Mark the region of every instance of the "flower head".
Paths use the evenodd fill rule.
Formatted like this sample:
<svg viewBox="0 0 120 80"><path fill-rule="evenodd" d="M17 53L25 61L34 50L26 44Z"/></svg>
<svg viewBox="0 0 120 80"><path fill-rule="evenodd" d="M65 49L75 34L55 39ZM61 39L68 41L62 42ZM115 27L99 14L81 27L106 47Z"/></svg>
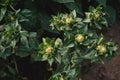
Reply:
<svg viewBox="0 0 120 80"><path fill-rule="evenodd" d="M96 12L95 17L97 20L100 16L100 14L98 13L97 14Z"/></svg>
<svg viewBox="0 0 120 80"><path fill-rule="evenodd" d="M64 80L63 77L59 77L61 78L58 80Z"/></svg>
<svg viewBox="0 0 120 80"><path fill-rule="evenodd" d="M82 42L84 41L84 36L81 34L77 34L75 37L75 39L76 41L81 43Z"/></svg>
<svg viewBox="0 0 120 80"><path fill-rule="evenodd" d="M72 22L72 18L71 17L67 17L66 19L66 23L68 23L68 24Z"/></svg>
<svg viewBox="0 0 120 80"><path fill-rule="evenodd" d="M97 49L100 53L105 53L107 51L105 46L103 45L99 45L98 44Z"/></svg>
<svg viewBox="0 0 120 80"><path fill-rule="evenodd" d="M48 46L45 50L45 52L49 54L50 53L52 52L53 48L50 46Z"/></svg>

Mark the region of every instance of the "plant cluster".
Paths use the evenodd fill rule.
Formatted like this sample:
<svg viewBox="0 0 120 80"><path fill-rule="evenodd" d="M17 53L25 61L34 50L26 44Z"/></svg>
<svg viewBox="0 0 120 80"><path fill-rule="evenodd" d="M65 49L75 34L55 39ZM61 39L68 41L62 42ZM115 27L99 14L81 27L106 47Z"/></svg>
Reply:
<svg viewBox="0 0 120 80"><path fill-rule="evenodd" d="M97 29L101 29L108 24L107 23L107 22L105 18L104 19L105 14L106 13L102 12L102 7L98 6L97 8L90 7L90 12L87 12L86 14L86 18L83 18L77 17L76 12L74 11L69 14L58 14L57 16L53 16L50 22L51 22L50 27L51 25L52 29L57 29L60 33L64 34L62 36L64 37L60 38L54 39L47 38L43 38L43 43L40 44L40 49L38 54L41 56L41 60L45 61L47 60L52 68L53 63L57 64L57 69L52 73L56 74L52 76L50 80L78 80L76 79L80 77L81 62L86 59L91 61L92 62L98 61L103 62L104 59L113 57L114 56L117 49L116 45L112 42L106 42L104 36L97 33Z"/></svg>
<svg viewBox="0 0 120 80"><path fill-rule="evenodd" d="M30 63L33 62L37 61L42 62L48 62L49 69L52 73L50 78L48 79L51 80L74 80L81 79L81 73L82 61L87 60L91 61L92 62L103 62L104 59L110 59L116 55L117 46L112 42L110 41L106 41L103 35L100 31L105 28L113 22L115 18L116 17L112 16L113 20L112 22L108 19L112 17L110 17L106 19L107 16L111 16L113 14L108 14L106 2L108 1L104 0L95 0L96 3L101 5L96 7L96 4L92 6L92 4L86 12L83 10L84 4L82 7L82 0L27 0L0 0L0 64L1 62L0 69L0 79L3 80L27 80L23 75L19 73L20 70L18 65L18 61L24 58L29 57L31 61ZM85 0L89 2L95 2L92 0ZM45 32L49 32L46 35ZM113 13L114 15L114 11L113 9ZM52 35L55 34L55 36Z"/></svg>

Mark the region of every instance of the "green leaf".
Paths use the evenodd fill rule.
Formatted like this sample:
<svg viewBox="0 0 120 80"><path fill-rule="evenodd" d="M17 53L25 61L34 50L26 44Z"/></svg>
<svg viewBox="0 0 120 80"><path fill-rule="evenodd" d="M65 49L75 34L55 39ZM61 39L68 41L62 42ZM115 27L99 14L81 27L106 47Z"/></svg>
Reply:
<svg viewBox="0 0 120 80"><path fill-rule="evenodd" d="M70 71L69 69L67 74L70 76L74 77L74 76L76 72L76 70L75 69L71 69Z"/></svg>
<svg viewBox="0 0 120 80"><path fill-rule="evenodd" d="M22 36L26 36L27 37L28 36L28 32L26 31L20 31L21 38Z"/></svg>
<svg viewBox="0 0 120 80"><path fill-rule="evenodd" d="M83 15L81 7L79 7L76 3L72 2L68 3L65 3L65 5L68 9L72 11L75 10L78 14Z"/></svg>
<svg viewBox="0 0 120 80"><path fill-rule="evenodd" d="M31 54L31 60L34 61L41 61L41 57L36 54L38 53L35 53Z"/></svg>
<svg viewBox="0 0 120 80"><path fill-rule="evenodd" d="M37 13L34 11L27 9L23 9L20 14L19 19L20 17L19 21L21 22L22 27L26 30L31 31L35 31L39 28L41 27L40 24L39 18L38 17L38 13Z"/></svg>
<svg viewBox="0 0 120 80"><path fill-rule="evenodd" d="M82 29L83 34L84 33L87 33L88 29L88 25L85 25Z"/></svg>
<svg viewBox="0 0 120 80"><path fill-rule="evenodd" d="M107 0L96 0L99 4L104 6L105 8L106 6L106 4Z"/></svg>
<svg viewBox="0 0 120 80"><path fill-rule="evenodd" d="M75 19L77 15L75 10L73 10L72 13L74 17Z"/></svg>
<svg viewBox="0 0 120 80"><path fill-rule="evenodd" d="M62 40L59 38L57 38L55 42L55 47L59 47L59 46L63 45Z"/></svg>
<svg viewBox="0 0 120 80"><path fill-rule="evenodd" d="M104 39L103 35L101 35L98 40L97 44L100 44Z"/></svg>
<svg viewBox="0 0 120 80"><path fill-rule="evenodd" d="M0 71L0 77L2 78L7 76L7 73L3 72L5 71Z"/></svg>
<svg viewBox="0 0 120 80"><path fill-rule="evenodd" d="M107 20L109 25L113 24L115 22L116 18L116 13L115 9L109 6L108 5L105 9L105 10L108 14Z"/></svg>
<svg viewBox="0 0 120 80"><path fill-rule="evenodd" d="M60 54L58 54L55 58L58 63L61 64L62 58Z"/></svg>
<svg viewBox="0 0 120 80"><path fill-rule="evenodd" d="M83 56L81 56L81 58L86 59L92 59L93 58L95 53L96 53L96 50L93 50L91 51L87 54Z"/></svg>
<svg viewBox="0 0 120 80"><path fill-rule="evenodd" d="M70 48L71 48L75 46L74 43L71 43L65 47Z"/></svg>
<svg viewBox="0 0 120 80"><path fill-rule="evenodd" d="M8 65L7 65L9 72L13 74L14 76L16 73L15 69Z"/></svg>
<svg viewBox="0 0 120 80"><path fill-rule="evenodd" d="M30 21L29 16L30 18L33 14L34 13L30 10L28 9L24 9L19 13L21 14L20 17L19 21L22 22L27 21L25 22Z"/></svg>
<svg viewBox="0 0 120 80"><path fill-rule="evenodd" d="M0 22L2 20L7 10L7 8L6 7L2 7L0 11Z"/></svg>
<svg viewBox="0 0 120 80"><path fill-rule="evenodd" d="M92 22L91 21L91 18L90 17L91 13L89 12L85 12L86 17L83 21L83 22L88 23Z"/></svg>
<svg viewBox="0 0 120 80"><path fill-rule="evenodd" d="M53 0L53 1L61 3L65 3L74 2L74 0Z"/></svg>
<svg viewBox="0 0 120 80"><path fill-rule="evenodd" d="M31 53L30 49L28 48L21 47L18 51L17 49L18 54L17 52L16 55L22 58L23 57L29 56Z"/></svg>
<svg viewBox="0 0 120 80"><path fill-rule="evenodd" d="M15 47L17 42L18 41L14 40L12 42L11 40L11 45L14 49Z"/></svg>
<svg viewBox="0 0 120 80"><path fill-rule="evenodd" d="M29 45L31 49L31 50L35 50L35 52L37 48L38 49L39 42L37 38L37 33L33 32L30 32L29 39Z"/></svg>
<svg viewBox="0 0 120 80"><path fill-rule="evenodd" d="M7 59L8 56L12 55L11 49L7 48L8 49L4 49L6 50L2 53L0 53L0 57L4 58L2 59Z"/></svg>
<svg viewBox="0 0 120 80"><path fill-rule="evenodd" d="M51 67L52 65L54 61L54 60L55 59L51 58L47 60L49 61L48 62Z"/></svg>
<svg viewBox="0 0 120 80"><path fill-rule="evenodd" d="M48 59L48 55L43 55L42 57L42 61L47 61ZM49 61L49 63L50 63L50 62Z"/></svg>
<svg viewBox="0 0 120 80"><path fill-rule="evenodd" d="M22 36L21 39L21 41L24 46L26 46L26 48L29 48L28 40L26 36Z"/></svg>
<svg viewBox="0 0 120 80"><path fill-rule="evenodd" d="M50 32L55 33L59 33L57 31L53 30L50 29L52 28L48 25L50 25L49 21L51 17L47 14L45 13L41 13L40 12L39 17L41 24L42 29L43 29Z"/></svg>
<svg viewBox="0 0 120 80"><path fill-rule="evenodd" d="M0 46L0 56L3 52L4 54L4 52L6 48L1 45Z"/></svg>

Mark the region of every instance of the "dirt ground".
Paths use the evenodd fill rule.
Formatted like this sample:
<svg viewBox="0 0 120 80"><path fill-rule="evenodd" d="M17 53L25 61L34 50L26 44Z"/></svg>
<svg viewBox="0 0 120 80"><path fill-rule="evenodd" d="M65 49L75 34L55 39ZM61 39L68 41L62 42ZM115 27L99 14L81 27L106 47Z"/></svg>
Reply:
<svg viewBox="0 0 120 80"><path fill-rule="evenodd" d="M110 61L105 61L105 63L103 64L99 63L93 65L95 66L90 67L92 66L87 67L89 68L88 71L87 71L83 73L84 75L83 76L83 80L120 80L120 54L114 58ZM104 30L106 37L107 35L107 39L110 40L111 40L118 44L118 53L120 53L120 21L115 23L114 23L107 32L105 31Z"/></svg>

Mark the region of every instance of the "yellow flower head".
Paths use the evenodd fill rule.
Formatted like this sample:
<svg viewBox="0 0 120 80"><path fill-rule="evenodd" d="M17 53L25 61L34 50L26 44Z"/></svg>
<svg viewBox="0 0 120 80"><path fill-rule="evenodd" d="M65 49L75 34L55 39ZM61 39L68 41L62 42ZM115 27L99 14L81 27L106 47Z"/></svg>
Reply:
<svg viewBox="0 0 120 80"><path fill-rule="evenodd" d="M82 42L84 41L84 36L81 34L77 34L75 37L75 39L76 41L81 43Z"/></svg>
<svg viewBox="0 0 120 80"><path fill-rule="evenodd" d="M61 78L58 80L64 80L63 77L59 77Z"/></svg>
<svg viewBox="0 0 120 80"><path fill-rule="evenodd" d="M67 17L66 19L66 23L68 23L68 24L72 22L72 18L71 17Z"/></svg>
<svg viewBox="0 0 120 80"><path fill-rule="evenodd" d="M95 17L97 20L100 16L100 14L98 13L97 14L96 12Z"/></svg>
<svg viewBox="0 0 120 80"><path fill-rule="evenodd" d="M100 53L105 53L107 51L105 46L103 45L99 45L98 44L97 49Z"/></svg>
<svg viewBox="0 0 120 80"><path fill-rule="evenodd" d="M51 46L48 46L45 50L46 53L51 53L53 49Z"/></svg>

